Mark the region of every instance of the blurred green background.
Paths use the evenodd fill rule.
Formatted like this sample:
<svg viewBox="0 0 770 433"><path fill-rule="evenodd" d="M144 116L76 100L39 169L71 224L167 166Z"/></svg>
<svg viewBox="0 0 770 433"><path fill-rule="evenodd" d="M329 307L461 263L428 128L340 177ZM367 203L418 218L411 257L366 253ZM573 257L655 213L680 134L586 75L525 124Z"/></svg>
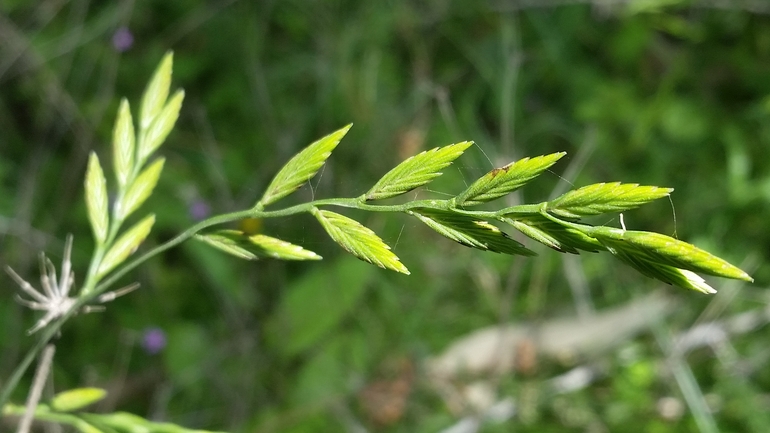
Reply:
<svg viewBox="0 0 770 433"><path fill-rule="evenodd" d="M742 266L757 279L753 286L709 280L721 293L711 297L660 286L606 255L564 256L528 241L539 257L508 257L467 249L443 238L408 217L342 211L376 231L412 271L411 277L384 271L346 256L308 215L268 221L243 221L239 228L274 235L320 253L322 263L242 262L192 241L151 261L124 280L141 282L142 289L111 304L106 313L80 315L62 329L53 374L56 391L86 385L105 387L111 395L94 410L122 410L191 427L254 432L384 431L597 432L769 431L770 427L770 352L767 331L770 233L770 4L762 1L605 0L587 1L192 1L122 2L1 0L0 5L0 261L36 284L38 251L45 251L58 265L66 233L75 234L75 275L84 275L93 245L83 200L83 178L89 150L109 162L111 130L120 97L126 96L136 108L145 84L166 49L175 50L174 84L187 94L178 125L160 151L168 160L154 196L142 207L159 217L145 248L167 240L202 216L251 207L280 166L306 144L351 122L355 125L334 153L320 176L285 202L290 205L318 197L356 197L399 161L424 149L465 140L477 143L419 197L458 192L489 169L522 157L566 150L568 156L508 200L508 204L542 201L573 186L616 180L676 188L670 203L664 199L624 215L628 228L673 234ZM536 332L518 342L514 368L471 376L459 373L440 384L427 373L426 362L468 332L506 322L547 327L557 319L588 342L560 355L543 351ZM17 287L4 275L0 279L0 383L35 340L24 334L37 317L11 300ZM613 326L583 327L630 307L658 288L664 293L651 331L641 324L634 338L613 335ZM580 371L594 372L586 382L560 392L555 380ZM674 342L685 335L698 341L690 350L678 350ZM13 399L22 403L31 378L29 374ZM618 220L594 221L618 227Z"/></svg>

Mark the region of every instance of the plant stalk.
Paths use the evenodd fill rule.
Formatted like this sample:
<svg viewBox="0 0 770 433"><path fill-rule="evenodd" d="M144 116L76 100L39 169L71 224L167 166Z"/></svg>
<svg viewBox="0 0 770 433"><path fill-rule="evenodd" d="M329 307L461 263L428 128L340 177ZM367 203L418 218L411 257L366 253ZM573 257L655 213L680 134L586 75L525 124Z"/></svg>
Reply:
<svg viewBox="0 0 770 433"><path fill-rule="evenodd" d="M482 218L495 218L503 214L513 214L522 215L539 213L540 205L528 205L514 206L498 211L471 211L452 207L452 200L421 200L395 205L375 205L367 203L364 196L353 198L337 198L317 200L272 211L264 211L260 205L250 209L215 216L195 224L178 235L122 266L90 290L83 290L77 301L67 313L44 329L38 341L27 353L0 391L0 408L5 405L28 367L52 337L58 333L64 323L84 306L109 288L130 271L151 258L187 240L206 228L247 218L256 218L261 219L282 217L310 212L314 207L335 206L377 212L403 212L417 208L428 208L438 210L449 210L466 215Z"/></svg>

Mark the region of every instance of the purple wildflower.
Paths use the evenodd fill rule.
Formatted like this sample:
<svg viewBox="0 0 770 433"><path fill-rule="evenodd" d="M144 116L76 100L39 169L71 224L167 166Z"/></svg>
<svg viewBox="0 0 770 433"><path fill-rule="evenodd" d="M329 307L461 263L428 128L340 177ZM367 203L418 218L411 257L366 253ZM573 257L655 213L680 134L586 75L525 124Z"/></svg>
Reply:
<svg viewBox="0 0 770 433"><path fill-rule="evenodd" d="M197 199L190 204L189 209L189 213L193 220L198 221L202 220L206 218L210 215L211 211L210 206L204 201L200 199Z"/></svg>
<svg viewBox="0 0 770 433"><path fill-rule="evenodd" d="M149 328L144 331L142 342L142 346L147 353L152 355L158 353L164 349L166 345L166 334L159 328Z"/></svg>
<svg viewBox="0 0 770 433"><path fill-rule="evenodd" d="M124 26L117 29L112 37L112 43L115 50L119 52L124 52L128 50L132 47L134 41L134 37L128 28Z"/></svg>

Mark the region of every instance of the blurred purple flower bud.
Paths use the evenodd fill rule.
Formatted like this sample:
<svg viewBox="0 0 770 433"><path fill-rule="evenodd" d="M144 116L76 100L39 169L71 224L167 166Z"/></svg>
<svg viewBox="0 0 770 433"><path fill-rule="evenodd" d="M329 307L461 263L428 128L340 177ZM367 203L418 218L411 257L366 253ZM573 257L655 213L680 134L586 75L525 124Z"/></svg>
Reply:
<svg viewBox="0 0 770 433"><path fill-rule="evenodd" d="M134 40L133 35L127 27L120 27L114 32L112 39L112 43L115 50L119 52L124 52L131 48L133 44Z"/></svg>
<svg viewBox="0 0 770 433"><path fill-rule="evenodd" d="M209 206L204 200L196 199L189 207L189 213L193 220L198 221L202 220L208 217L211 211Z"/></svg>
<svg viewBox="0 0 770 433"><path fill-rule="evenodd" d="M149 328L144 331L142 339L142 346L145 351L149 354L157 354L165 348L166 344L166 336L164 332L159 328Z"/></svg>

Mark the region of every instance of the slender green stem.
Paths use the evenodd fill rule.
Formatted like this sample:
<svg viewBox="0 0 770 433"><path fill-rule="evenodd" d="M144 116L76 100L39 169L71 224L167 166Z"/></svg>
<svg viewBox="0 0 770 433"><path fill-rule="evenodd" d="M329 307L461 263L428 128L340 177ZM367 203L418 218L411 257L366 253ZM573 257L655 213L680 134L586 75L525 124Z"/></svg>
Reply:
<svg viewBox="0 0 770 433"><path fill-rule="evenodd" d="M369 204L363 196L354 198L337 198L317 200L273 211L265 211L260 205L254 208L216 216L197 223L170 240L152 249L122 266L97 285L93 283L92 271L89 269L90 283L96 287L83 291L71 310L43 330L38 341L27 353L0 391L0 408L4 405L31 363L49 340L58 333L64 323L85 305L110 287L130 271L151 258L185 241L206 228L246 218L275 218L310 212L314 207L335 206L377 212L403 212L417 208L427 208L439 210L449 210L466 215L481 218L496 218L504 214L515 214L519 215L540 213L540 205L526 205L510 207L496 212L486 211L476 211L454 208L451 200L421 200L395 205L381 205ZM117 232L118 223L110 230ZM115 238L111 232L110 241ZM92 261L92 265L97 260L96 256Z"/></svg>
<svg viewBox="0 0 770 433"><path fill-rule="evenodd" d="M129 271L145 261L193 236L198 232L210 226L245 218L251 216L252 211L248 210L213 217L192 226L174 238L151 250L123 266L100 284L92 291L82 295L68 312L43 330L37 343L29 350L3 386L0 392L0 407L4 406L23 375L41 350L59 331L65 322L85 305L108 288Z"/></svg>
<svg viewBox="0 0 770 433"><path fill-rule="evenodd" d="M92 257L84 283L81 289L81 295L86 295L91 292L98 281L96 277L99 267L108 249L114 241L120 228L122 221L117 221L113 220L108 236L105 242L97 245L96 249ZM119 194L119 201L121 198Z"/></svg>
<svg viewBox="0 0 770 433"><path fill-rule="evenodd" d="M252 210L242 211L219 215L197 223L170 240L149 251L128 263L112 274L106 279L96 286L94 290L86 296L79 298L75 307L78 308L105 291L128 272L149 259L181 243L190 238L205 228L215 225L222 224L254 216Z"/></svg>
<svg viewBox="0 0 770 433"><path fill-rule="evenodd" d="M547 203L538 204L540 214L546 218L560 225L578 230L588 236L594 237L597 231L602 230L611 230L622 231L618 229L603 227L599 227L562 220L554 216L547 211Z"/></svg>

